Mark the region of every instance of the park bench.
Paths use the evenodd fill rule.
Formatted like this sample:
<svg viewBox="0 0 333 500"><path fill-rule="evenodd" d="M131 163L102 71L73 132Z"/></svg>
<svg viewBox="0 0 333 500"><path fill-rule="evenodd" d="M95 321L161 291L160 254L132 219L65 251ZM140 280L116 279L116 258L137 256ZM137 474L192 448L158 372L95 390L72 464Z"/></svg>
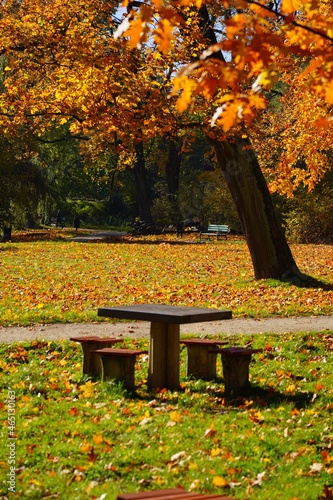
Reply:
<svg viewBox="0 0 333 500"><path fill-rule="evenodd" d="M251 360L252 354L262 352L262 349L257 349L238 347L228 347L230 348L214 349L210 352L220 353L222 362L224 383L225 385L225 393L230 394L239 393L249 387L249 365Z"/></svg>
<svg viewBox="0 0 333 500"><path fill-rule="evenodd" d="M136 356L149 353L145 350L115 349L117 348L104 348L91 351L91 352L99 357L102 368L102 377L103 381L107 379L122 381L127 389L131 390L135 390L135 366Z"/></svg>
<svg viewBox="0 0 333 500"><path fill-rule="evenodd" d="M95 336L79 336L77 337L71 337L70 340L80 343L82 348L83 354L83 358L82 373L90 375L94 377L100 377L102 374L102 370L100 361L99 357L95 355L92 351L99 349L103 347L108 348L112 346L117 343L121 343L124 341L119 338L103 338Z"/></svg>
<svg viewBox="0 0 333 500"><path fill-rule="evenodd" d="M207 230L200 231L200 242L202 236L208 236L209 240L211 236L215 234L218 240L219 236L224 236L226 240L227 238L228 233L229 235L230 230L228 225L209 224Z"/></svg>
<svg viewBox="0 0 333 500"><path fill-rule="evenodd" d="M136 493L118 494L117 496L117 500L214 500L232 500L231 497L224 496L220 494L204 494L192 492L189 492L181 488L175 488L173 489L166 489L151 491L140 492Z"/></svg>
<svg viewBox="0 0 333 500"><path fill-rule="evenodd" d="M185 345L187 349L187 376L201 379L212 380L216 378L216 360L217 354L211 349L220 345L224 345L228 343L227 341L209 339L193 338L191 339L186 339L180 340L180 343Z"/></svg>

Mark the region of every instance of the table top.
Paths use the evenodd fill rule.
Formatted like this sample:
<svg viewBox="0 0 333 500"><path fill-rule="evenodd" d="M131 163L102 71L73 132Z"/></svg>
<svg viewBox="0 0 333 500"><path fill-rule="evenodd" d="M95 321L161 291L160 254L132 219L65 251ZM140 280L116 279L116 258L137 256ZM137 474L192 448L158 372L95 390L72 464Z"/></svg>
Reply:
<svg viewBox="0 0 333 500"><path fill-rule="evenodd" d="M113 318L125 319L142 320L154 322L158 322L176 324L184 324L228 319L232 319L232 312L228 310L189 307L158 304L137 304L133 305L113 307L102 307L98 309L98 316Z"/></svg>

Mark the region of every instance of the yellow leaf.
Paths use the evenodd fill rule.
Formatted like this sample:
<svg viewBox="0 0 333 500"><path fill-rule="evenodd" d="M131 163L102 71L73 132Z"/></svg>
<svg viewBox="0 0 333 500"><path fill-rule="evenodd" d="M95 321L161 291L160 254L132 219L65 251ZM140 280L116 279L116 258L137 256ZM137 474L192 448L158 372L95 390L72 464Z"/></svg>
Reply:
<svg viewBox="0 0 333 500"><path fill-rule="evenodd" d="M89 443L85 443L85 444L81 446L80 451L84 453L86 453L90 451L91 447Z"/></svg>
<svg viewBox="0 0 333 500"><path fill-rule="evenodd" d="M294 393L295 389L295 385L294 384L290 384L289 387L288 385L285 391L285 393L290 394L290 393Z"/></svg>
<svg viewBox="0 0 333 500"><path fill-rule="evenodd" d="M179 414L175 411L170 413L170 418L171 420L176 422L180 422L181 418Z"/></svg>
<svg viewBox="0 0 333 500"><path fill-rule="evenodd" d="M192 91L195 83L185 76L182 77L176 78L174 82L175 86L174 87L173 94L177 93L180 89L182 91L180 95L179 99L177 103L177 107L180 112L182 112L187 109L187 108L191 102L192 98Z"/></svg>
<svg viewBox="0 0 333 500"><path fill-rule="evenodd" d="M218 476L215 476L213 479L213 485L215 486L224 488L224 487L228 486L228 482L222 477Z"/></svg>
<svg viewBox="0 0 333 500"><path fill-rule="evenodd" d="M213 457L217 456L221 453L221 449L219 448L213 448L211 451L211 456Z"/></svg>

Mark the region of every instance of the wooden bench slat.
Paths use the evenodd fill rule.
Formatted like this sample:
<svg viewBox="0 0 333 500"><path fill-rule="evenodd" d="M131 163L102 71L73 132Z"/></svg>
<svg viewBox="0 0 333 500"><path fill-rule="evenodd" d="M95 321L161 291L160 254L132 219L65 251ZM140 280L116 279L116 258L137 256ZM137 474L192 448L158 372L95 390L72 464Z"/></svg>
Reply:
<svg viewBox="0 0 333 500"><path fill-rule="evenodd" d="M106 356L134 356L148 353L148 351L146 350L138 350L124 349L118 348L120 349L114 348L102 348L104 349L92 350L91 352L101 355Z"/></svg>
<svg viewBox="0 0 333 500"><path fill-rule="evenodd" d="M207 339L194 338L192 339L181 339L180 342L182 344L189 345L193 344L194 345L224 345L228 343L228 341L221 340Z"/></svg>
<svg viewBox="0 0 333 500"><path fill-rule="evenodd" d="M103 343L108 344L112 343L113 344L123 342L123 339L119 338L97 337L99 336L79 336L75 337L70 337L70 340L75 341L80 343L95 342L103 344Z"/></svg>

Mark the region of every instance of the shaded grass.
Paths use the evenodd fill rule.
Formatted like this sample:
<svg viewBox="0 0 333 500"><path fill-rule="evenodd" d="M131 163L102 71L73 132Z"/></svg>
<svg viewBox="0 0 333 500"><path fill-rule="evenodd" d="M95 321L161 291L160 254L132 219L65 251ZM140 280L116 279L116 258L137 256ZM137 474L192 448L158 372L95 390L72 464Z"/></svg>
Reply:
<svg viewBox="0 0 333 500"><path fill-rule="evenodd" d="M198 243L198 239L189 236L180 241L173 237L149 237L142 239L127 238L111 243L75 243L68 240L71 234L57 231L54 236L63 240L53 241L50 237L45 241L14 242L2 246L0 266L0 325L40 323L97 321L97 307L133 303L158 303L231 309L234 316L263 317L279 315L331 314L333 309L333 292L328 285L333 283L333 258L332 245L293 245L292 250L301 271L322 282L324 287L301 288L274 280L254 280L252 264L246 243L242 238L232 238L226 241Z"/></svg>
<svg viewBox="0 0 333 500"><path fill-rule="evenodd" d="M100 382L81 376L81 347L71 342L35 342L1 346L0 383L3 396L1 408L3 442L8 441L7 402L9 391L15 391L16 475L16 498L37 498L114 499L119 491L125 492L181 486L194 491L223 493L239 499L319 499L332 488L333 468L332 434L333 350L333 331L317 334L258 335L230 337L231 344L244 345L250 342L254 348L264 348L263 353L254 356L250 366L251 388L245 396L225 398L221 363L218 359L217 380L210 382L187 379L185 348L181 353L181 390L149 392L146 387L147 357L140 357L136 366L136 392L130 393L113 381ZM8 450L4 445L0 451L1 472L0 495L7 494ZM126 339L127 347L147 348L147 340L138 341Z"/></svg>

